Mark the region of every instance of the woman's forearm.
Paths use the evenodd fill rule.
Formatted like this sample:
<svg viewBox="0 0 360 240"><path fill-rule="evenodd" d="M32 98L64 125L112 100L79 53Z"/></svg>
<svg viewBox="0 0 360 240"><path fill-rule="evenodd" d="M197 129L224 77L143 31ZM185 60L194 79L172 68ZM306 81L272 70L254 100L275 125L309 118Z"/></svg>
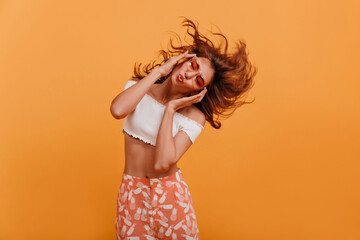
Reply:
<svg viewBox="0 0 360 240"><path fill-rule="evenodd" d="M126 117L126 116L136 108L136 106L148 91L155 82L161 77L161 73L155 69L149 74L135 84L125 90L116 96L113 100L111 104L111 111L112 115L119 119Z"/></svg>
<svg viewBox="0 0 360 240"><path fill-rule="evenodd" d="M176 151L174 139L172 134L173 130L173 119L175 112L173 109L166 107L164 113L160 126L156 140L155 155L154 167L155 171L160 172L166 172L170 168L176 157Z"/></svg>

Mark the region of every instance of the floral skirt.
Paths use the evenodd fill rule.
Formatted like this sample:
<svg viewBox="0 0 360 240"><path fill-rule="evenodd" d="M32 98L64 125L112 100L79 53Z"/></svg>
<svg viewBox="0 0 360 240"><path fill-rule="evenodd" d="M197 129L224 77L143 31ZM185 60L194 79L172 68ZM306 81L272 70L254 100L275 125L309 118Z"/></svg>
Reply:
<svg viewBox="0 0 360 240"><path fill-rule="evenodd" d="M187 185L180 169L178 171L166 177L152 178L143 178L123 173L122 180L118 193L117 202L117 211L115 228L117 240L123 239L140 240L145 239L149 240L166 239L176 239L199 240L199 232L195 213L191 196Z"/></svg>

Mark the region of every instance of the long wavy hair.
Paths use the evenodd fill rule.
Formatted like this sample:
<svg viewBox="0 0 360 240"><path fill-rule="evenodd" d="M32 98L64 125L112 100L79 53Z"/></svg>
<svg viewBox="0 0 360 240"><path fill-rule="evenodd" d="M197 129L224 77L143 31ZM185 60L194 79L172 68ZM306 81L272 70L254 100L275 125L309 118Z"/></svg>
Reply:
<svg viewBox="0 0 360 240"><path fill-rule="evenodd" d="M236 44L236 51L232 54L228 54L228 40L221 32L210 32L215 36L221 37L224 41L217 46L208 38L199 32L198 24L184 17L182 24L183 27L187 27L187 33L192 39L192 44L183 44L179 36L175 32L174 34L180 43L179 45L175 45L171 37L167 51L161 49L159 55L162 56L162 61L154 60L154 61L142 67L135 62L133 78L141 79L148 75L153 69L161 65L173 56L177 55L189 50L189 53L194 53L199 57L204 57L210 60L215 71L214 76L211 82L207 87L207 92L201 102L193 104L205 114L206 119L215 129L219 129L221 126L220 118L226 119L232 115L236 109L242 105L252 103L255 99L249 103L240 99L242 98L254 84L254 77L257 72L257 68L250 63L246 49L246 44L240 40ZM156 81L157 84L164 82L170 74L163 77Z"/></svg>

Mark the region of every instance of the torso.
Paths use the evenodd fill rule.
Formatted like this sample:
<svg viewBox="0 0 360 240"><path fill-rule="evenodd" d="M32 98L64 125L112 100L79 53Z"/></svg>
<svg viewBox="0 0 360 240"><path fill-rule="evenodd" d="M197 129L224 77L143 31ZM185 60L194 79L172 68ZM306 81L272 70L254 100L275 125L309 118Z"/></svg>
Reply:
<svg viewBox="0 0 360 240"><path fill-rule="evenodd" d="M132 137L123 131L124 135L125 149L125 166L124 173L134 176L145 178L151 178L164 177L176 172L179 168L176 164L172 165L168 171L163 173L156 172L154 169L154 161L155 147L138 139ZM190 106L176 111L185 115L186 115L189 110L195 106ZM151 92L151 89L147 94L155 98Z"/></svg>
<svg viewBox="0 0 360 240"><path fill-rule="evenodd" d="M167 172L163 173L156 172L154 169L154 159L155 147L140 140L132 137L127 134L128 133L123 132L125 141L125 166L124 173L131 175L140 177L145 178L149 178L162 177L170 175L175 172L180 168L175 164L172 166L170 168Z"/></svg>

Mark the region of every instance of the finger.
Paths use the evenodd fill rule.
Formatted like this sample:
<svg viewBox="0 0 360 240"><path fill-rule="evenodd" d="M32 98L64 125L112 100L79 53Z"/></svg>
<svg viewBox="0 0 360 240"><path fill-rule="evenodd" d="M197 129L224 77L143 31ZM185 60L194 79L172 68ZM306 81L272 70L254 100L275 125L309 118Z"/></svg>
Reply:
<svg viewBox="0 0 360 240"><path fill-rule="evenodd" d="M204 98L207 91L206 90L201 92L203 93L200 100L201 102L203 98Z"/></svg>
<svg viewBox="0 0 360 240"><path fill-rule="evenodd" d="M205 96L206 92L202 91L199 95L200 95L199 98L198 102L201 102L202 100Z"/></svg>
<svg viewBox="0 0 360 240"><path fill-rule="evenodd" d="M181 59L187 55L189 51L187 49L185 52L179 55L178 55L175 57L177 61Z"/></svg>
<svg viewBox="0 0 360 240"><path fill-rule="evenodd" d="M189 97L188 96L188 101L192 104L200 102L202 100L203 96L199 94L195 94L197 95L193 95Z"/></svg>
<svg viewBox="0 0 360 240"><path fill-rule="evenodd" d="M184 59L186 57L193 57L197 55L194 53L192 54L187 54L185 57L184 55Z"/></svg>
<svg viewBox="0 0 360 240"><path fill-rule="evenodd" d="M188 49L185 53L178 55L179 59L184 58L192 57L196 56L196 53L188 53Z"/></svg>
<svg viewBox="0 0 360 240"><path fill-rule="evenodd" d="M172 57L173 58L169 59L169 63L170 61L171 65L174 65L178 63L181 59L186 58L190 58L196 56L196 54L195 53L191 54L188 54L184 55L185 53Z"/></svg>
<svg viewBox="0 0 360 240"><path fill-rule="evenodd" d="M189 102L189 103L193 104L199 102L200 98L198 97L200 96L194 95L190 97Z"/></svg>
<svg viewBox="0 0 360 240"><path fill-rule="evenodd" d="M191 58L197 55L195 54L188 54L186 55L182 56L176 60L179 61L182 59L187 58Z"/></svg>
<svg viewBox="0 0 360 240"><path fill-rule="evenodd" d="M178 57L182 57L188 54L189 50L186 50L185 52L179 55L178 56Z"/></svg>
<svg viewBox="0 0 360 240"><path fill-rule="evenodd" d="M199 95L205 95L207 91L207 89L205 88L199 92Z"/></svg>
<svg viewBox="0 0 360 240"><path fill-rule="evenodd" d="M192 97L195 97L191 100L195 103L201 101L202 97L203 97L202 94L197 94Z"/></svg>
<svg viewBox="0 0 360 240"><path fill-rule="evenodd" d="M196 94L194 93L190 93L192 94L191 97L194 96L200 96L204 95L207 91L207 89L205 88L203 89L197 93Z"/></svg>

